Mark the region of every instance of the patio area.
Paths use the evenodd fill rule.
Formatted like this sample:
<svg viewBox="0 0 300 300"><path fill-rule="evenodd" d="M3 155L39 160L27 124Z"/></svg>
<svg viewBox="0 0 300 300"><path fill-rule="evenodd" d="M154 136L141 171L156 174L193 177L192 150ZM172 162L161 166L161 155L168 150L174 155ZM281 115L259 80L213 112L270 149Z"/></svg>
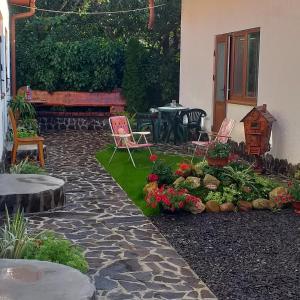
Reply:
<svg viewBox="0 0 300 300"><path fill-rule="evenodd" d="M185 261L170 245L148 218L143 215L106 171L99 165L95 158L96 151L104 147L111 142L109 133L105 131L65 131L65 132L45 134L48 153L48 157L46 161L48 173L62 179L66 182L66 190L67 204L64 209L40 214L28 217L32 228L39 229L50 229L62 234L84 249L90 267L89 274L95 283L99 299L216 299L214 295L198 277Z"/></svg>

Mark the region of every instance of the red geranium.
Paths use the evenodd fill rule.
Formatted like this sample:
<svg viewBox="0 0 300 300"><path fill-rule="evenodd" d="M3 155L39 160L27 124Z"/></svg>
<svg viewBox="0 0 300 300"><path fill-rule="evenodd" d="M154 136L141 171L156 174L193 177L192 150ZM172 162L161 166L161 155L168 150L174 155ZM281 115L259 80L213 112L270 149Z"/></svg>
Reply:
<svg viewBox="0 0 300 300"><path fill-rule="evenodd" d="M151 154L153 155L150 155L149 160L152 162L156 162L158 158L159 157L155 154Z"/></svg>
<svg viewBox="0 0 300 300"><path fill-rule="evenodd" d="M158 181L159 178L158 175L152 173L148 175L148 182L153 182Z"/></svg>
<svg viewBox="0 0 300 300"><path fill-rule="evenodd" d="M180 169L184 171L188 170L192 167L188 164L186 163L181 163L179 166Z"/></svg>

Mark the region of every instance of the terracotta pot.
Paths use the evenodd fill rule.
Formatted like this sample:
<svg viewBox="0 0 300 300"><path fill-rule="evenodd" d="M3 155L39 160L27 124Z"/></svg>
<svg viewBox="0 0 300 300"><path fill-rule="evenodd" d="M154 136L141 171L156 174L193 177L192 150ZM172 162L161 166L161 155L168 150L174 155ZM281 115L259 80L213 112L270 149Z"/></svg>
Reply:
<svg viewBox="0 0 300 300"><path fill-rule="evenodd" d="M295 213L300 215L300 202L292 202L292 207L293 205L294 211Z"/></svg>
<svg viewBox="0 0 300 300"><path fill-rule="evenodd" d="M214 167L222 167L226 166L229 162L229 158L228 157L226 158L212 158L208 156L207 159L208 165Z"/></svg>

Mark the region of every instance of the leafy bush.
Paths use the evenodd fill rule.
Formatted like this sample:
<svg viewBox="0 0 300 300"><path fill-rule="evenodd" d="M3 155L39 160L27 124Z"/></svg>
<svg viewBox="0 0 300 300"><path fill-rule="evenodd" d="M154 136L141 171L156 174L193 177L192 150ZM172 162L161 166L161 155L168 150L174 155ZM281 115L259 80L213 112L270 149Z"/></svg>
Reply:
<svg viewBox="0 0 300 300"><path fill-rule="evenodd" d="M24 257L26 259L34 259L44 261L48 261L58 263L69 266L78 270L84 273L88 272L88 264L85 258L81 249L75 246L68 240L62 238L58 236L51 232L48 232L41 235L40 238L30 242L27 247Z"/></svg>
<svg viewBox="0 0 300 300"><path fill-rule="evenodd" d="M231 148L229 144L220 143L216 143L215 145L214 143L208 151L208 156L212 158L225 158L229 157L231 149Z"/></svg>
<svg viewBox="0 0 300 300"><path fill-rule="evenodd" d="M26 248L28 243L30 242L30 238L27 231L27 223L24 217L23 212L22 213L18 210L15 215L11 218L6 208L6 219L4 225L0 229L0 258L15 259L19 259L23 257Z"/></svg>
<svg viewBox="0 0 300 300"><path fill-rule="evenodd" d="M34 88L51 91L58 90L91 91L110 91L116 88L120 88L123 76L124 56L124 45L119 42L100 38L78 41L71 41L59 42L49 38L39 42L39 47L33 46L25 53L20 53L20 56L31 61L29 65L28 61L18 60L18 78L23 82L19 82L19 86L28 83ZM26 53L30 53L34 60L28 57L24 57Z"/></svg>
<svg viewBox="0 0 300 300"><path fill-rule="evenodd" d="M24 127L18 127L17 131L18 133L18 137L20 138L24 138L33 137L37 136L37 132L33 130L30 130Z"/></svg>
<svg viewBox="0 0 300 300"><path fill-rule="evenodd" d="M137 111L145 111L149 108L149 104L146 100L147 82L145 74L145 68L147 56L147 51L139 41L135 39L131 39L128 44L125 54L125 66L123 82L123 92L127 102L127 108L130 112Z"/></svg>
<svg viewBox="0 0 300 300"><path fill-rule="evenodd" d="M269 196L269 192L270 192L274 189L280 185L276 183L276 182L268 178L255 174L254 176L255 184L258 194L257 196L260 198L266 198L266 200Z"/></svg>
<svg viewBox="0 0 300 300"><path fill-rule="evenodd" d="M171 166L167 165L165 161L161 160L158 160L154 163L151 174L152 173L157 175L159 179L158 180L158 184L161 185L165 184L169 184L173 183L174 179L174 177Z"/></svg>
<svg viewBox="0 0 300 300"><path fill-rule="evenodd" d="M223 200L222 193L220 192L216 192L210 191L206 197L205 200L205 202L211 201L215 201L216 202L220 205L225 202Z"/></svg>
<svg viewBox="0 0 300 300"><path fill-rule="evenodd" d="M34 119L36 115L35 109L32 104L26 101L24 95L18 95L11 101L10 102L10 107L14 113L15 116L17 120L20 119L24 120L27 119Z"/></svg>
<svg viewBox="0 0 300 300"><path fill-rule="evenodd" d="M22 161L18 164L14 165L10 168L10 173L13 174L44 174L46 173L45 170L40 167L34 163L29 162L28 156L26 159Z"/></svg>

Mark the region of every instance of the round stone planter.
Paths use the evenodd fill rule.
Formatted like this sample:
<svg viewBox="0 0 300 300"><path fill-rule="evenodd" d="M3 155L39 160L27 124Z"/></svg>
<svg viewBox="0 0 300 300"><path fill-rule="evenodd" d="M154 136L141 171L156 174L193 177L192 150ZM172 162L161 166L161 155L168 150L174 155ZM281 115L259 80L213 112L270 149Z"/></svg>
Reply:
<svg viewBox="0 0 300 300"><path fill-rule="evenodd" d="M14 260L0 259L0 299L35 300L36 299L51 300L95 300L95 288L87 276L72 268L59 264L41 261L31 260Z"/></svg>
<svg viewBox="0 0 300 300"><path fill-rule="evenodd" d="M0 174L0 213L5 211L5 206L10 213L15 212L19 208L26 213L30 213L41 212L56 208L61 207L65 204L64 181L53 177L44 175L14 174Z"/></svg>

